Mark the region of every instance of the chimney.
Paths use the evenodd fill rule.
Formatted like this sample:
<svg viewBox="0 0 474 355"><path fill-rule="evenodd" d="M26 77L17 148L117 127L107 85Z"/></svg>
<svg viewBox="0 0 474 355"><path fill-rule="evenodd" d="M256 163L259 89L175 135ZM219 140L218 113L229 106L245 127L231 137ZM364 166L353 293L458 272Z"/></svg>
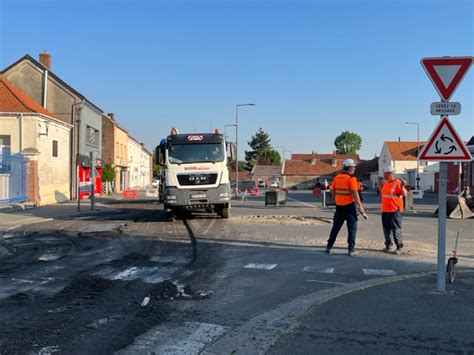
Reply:
<svg viewBox="0 0 474 355"><path fill-rule="evenodd" d="M45 49L44 52L39 54L39 59L40 63L44 65L48 70L51 70L51 56Z"/></svg>
<svg viewBox="0 0 474 355"><path fill-rule="evenodd" d="M317 159L313 157L311 160L311 165L315 165L316 163L316 161Z"/></svg>
<svg viewBox="0 0 474 355"><path fill-rule="evenodd" d="M337 165L336 151L334 150L333 149L332 161L331 159L332 167L336 167Z"/></svg>
<svg viewBox="0 0 474 355"><path fill-rule="evenodd" d="M107 114L111 119L111 120L115 122L114 113L109 113Z"/></svg>

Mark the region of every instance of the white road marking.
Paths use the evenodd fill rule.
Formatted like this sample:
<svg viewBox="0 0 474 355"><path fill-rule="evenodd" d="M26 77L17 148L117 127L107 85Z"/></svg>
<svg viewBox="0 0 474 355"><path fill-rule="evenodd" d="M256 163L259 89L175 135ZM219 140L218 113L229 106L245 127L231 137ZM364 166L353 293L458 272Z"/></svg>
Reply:
<svg viewBox="0 0 474 355"><path fill-rule="evenodd" d="M316 208L316 206L305 202L300 201L296 199L289 197L288 196L288 200L296 202L302 205L307 207Z"/></svg>
<svg viewBox="0 0 474 355"><path fill-rule="evenodd" d="M138 337L135 340L130 346L115 353L120 354L150 353L163 355L180 354L198 354L212 341L224 333L228 328L219 325L206 323L186 322L183 325L172 328L162 326L158 326Z"/></svg>
<svg viewBox="0 0 474 355"><path fill-rule="evenodd" d="M162 267L133 267L120 271L115 270L117 269L105 269L94 274L109 280L122 280L129 281L141 278L144 282L151 283L158 283L168 279L173 273L177 271L177 268L169 267L164 268Z"/></svg>
<svg viewBox="0 0 474 355"><path fill-rule="evenodd" d="M213 219L209 224L207 228L204 230L203 235L204 236L206 236L210 229L214 224L215 223L215 219Z"/></svg>
<svg viewBox="0 0 474 355"><path fill-rule="evenodd" d="M362 269L364 274L367 275L376 275L391 276L395 276L396 274L396 272L392 270L376 269Z"/></svg>
<svg viewBox="0 0 474 355"><path fill-rule="evenodd" d="M331 281L315 280L306 280L309 282L322 283L331 284L344 285L347 283L339 282Z"/></svg>
<svg viewBox="0 0 474 355"><path fill-rule="evenodd" d="M322 273L333 274L335 269L333 268L325 268L308 266L303 269L303 272L313 272Z"/></svg>
<svg viewBox="0 0 474 355"><path fill-rule="evenodd" d="M263 264L249 263L243 268L250 269L258 269L267 270L271 270L277 266L277 264Z"/></svg>
<svg viewBox="0 0 474 355"><path fill-rule="evenodd" d="M39 257L38 258L39 261L54 261L59 259L63 256L61 255L48 254L44 254Z"/></svg>

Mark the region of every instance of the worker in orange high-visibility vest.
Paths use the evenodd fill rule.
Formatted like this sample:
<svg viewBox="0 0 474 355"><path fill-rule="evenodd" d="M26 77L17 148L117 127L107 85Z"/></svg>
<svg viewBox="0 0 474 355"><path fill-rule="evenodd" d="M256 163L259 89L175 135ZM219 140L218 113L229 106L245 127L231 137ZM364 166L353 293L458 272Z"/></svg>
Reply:
<svg viewBox="0 0 474 355"><path fill-rule="evenodd" d="M395 175L395 170L393 167L384 168L384 175L385 183L379 183L379 190L381 191L382 203L381 207L382 213L382 224L385 241L385 246L383 251L389 253L394 242L396 246L395 254L400 254L403 247L402 234L402 224L403 198L407 196L406 182L402 180L397 179Z"/></svg>
<svg viewBox="0 0 474 355"><path fill-rule="evenodd" d="M357 164L351 159L347 159L343 161L343 172L337 175L330 187L331 193L336 204L336 208L333 225L327 242L326 253L331 254L331 250L335 242L342 225L346 222L348 231L348 236L347 240L348 246L348 255L352 256L356 255L355 247L358 217L357 208L362 215L366 218L365 210L359 196L359 187L357 179L353 175Z"/></svg>

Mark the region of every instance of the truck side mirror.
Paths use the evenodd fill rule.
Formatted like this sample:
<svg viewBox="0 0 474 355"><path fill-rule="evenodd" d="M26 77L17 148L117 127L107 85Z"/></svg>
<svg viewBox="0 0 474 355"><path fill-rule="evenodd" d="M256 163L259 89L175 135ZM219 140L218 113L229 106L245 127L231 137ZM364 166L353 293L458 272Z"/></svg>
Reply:
<svg viewBox="0 0 474 355"><path fill-rule="evenodd" d="M165 150L163 145L161 144L155 148L155 164L162 166L164 166L164 154Z"/></svg>
<svg viewBox="0 0 474 355"><path fill-rule="evenodd" d="M237 152L235 143L227 143L228 151L228 158L229 162L234 162L237 158Z"/></svg>

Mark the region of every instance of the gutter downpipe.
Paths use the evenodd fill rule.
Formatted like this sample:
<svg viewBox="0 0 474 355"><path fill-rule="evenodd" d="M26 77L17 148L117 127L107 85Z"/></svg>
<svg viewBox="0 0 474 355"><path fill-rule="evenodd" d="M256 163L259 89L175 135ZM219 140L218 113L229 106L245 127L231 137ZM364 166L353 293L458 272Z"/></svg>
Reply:
<svg viewBox="0 0 474 355"><path fill-rule="evenodd" d="M71 133L70 156L71 160L70 179L70 191L71 201L79 197L78 195L77 182L78 178L77 167L76 169L77 162L76 158L79 153L80 149L80 124L81 120L76 114L76 106L81 104L85 101L76 102L76 98L74 98L74 102L71 106L71 122L72 126ZM77 136L77 142L75 141L76 136ZM76 129L78 134L76 135ZM75 126L77 122L77 127Z"/></svg>
<svg viewBox="0 0 474 355"><path fill-rule="evenodd" d="M46 69L44 70L43 83L43 91L42 105L46 110L47 102L47 93L48 75L48 70Z"/></svg>
<svg viewBox="0 0 474 355"><path fill-rule="evenodd" d="M21 153L23 150L23 113L20 113L19 116L19 152Z"/></svg>

